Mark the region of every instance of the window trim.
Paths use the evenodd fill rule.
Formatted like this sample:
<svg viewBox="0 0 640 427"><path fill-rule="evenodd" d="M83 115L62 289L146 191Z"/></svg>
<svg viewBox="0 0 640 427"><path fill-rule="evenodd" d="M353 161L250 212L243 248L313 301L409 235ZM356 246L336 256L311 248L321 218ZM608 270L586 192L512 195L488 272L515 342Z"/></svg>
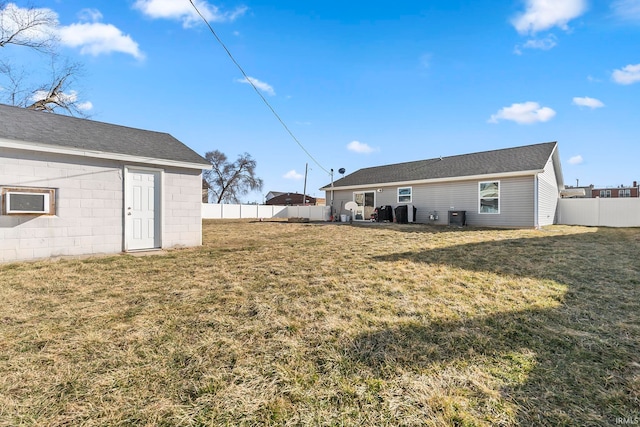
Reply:
<svg viewBox="0 0 640 427"><path fill-rule="evenodd" d="M38 216L43 215L50 216L54 216L56 212L56 205L55 201L56 197L56 190L51 188L23 187L2 187L1 193L2 199L2 214L7 216L16 215L31 215ZM14 210L10 209L10 205L11 195L17 195L38 194L44 196L44 208L42 211L30 210Z"/></svg>
<svg viewBox="0 0 640 427"><path fill-rule="evenodd" d="M408 204L412 203L412 186L407 186L403 187L398 187L397 190L397 203L401 204ZM408 189L409 191L408 197L408 201L406 200L401 200L401 197L407 197L406 193L401 195L399 191L404 190Z"/></svg>
<svg viewBox="0 0 640 427"><path fill-rule="evenodd" d="M482 181L478 182L478 214L485 215L495 215L500 214L501 210L501 180L492 180L490 181ZM482 184L490 184L492 183L497 183L498 188L497 189L497 197L482 197ZM482 200L497 200L497 212L482 212Z"/></svg>

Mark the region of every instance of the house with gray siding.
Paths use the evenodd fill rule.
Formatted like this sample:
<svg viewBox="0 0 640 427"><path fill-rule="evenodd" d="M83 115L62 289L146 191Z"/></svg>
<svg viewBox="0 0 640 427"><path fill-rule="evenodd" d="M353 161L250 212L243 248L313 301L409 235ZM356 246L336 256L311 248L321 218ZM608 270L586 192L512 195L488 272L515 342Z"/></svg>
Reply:
<svg viewBox="0 0 640 427"><path fill-rule="evenodd" d="M464 216L467 224L472 226L537 228L555 223L559 195L564 186L557 141L538 144L424 160L366 168L356 171L320 189L326 192L327 201L333 200L334 215L349 214L343 207L349 202L356 202L357 208L352 211L354 220L370 221L376 208L391 206L392 210L399 206L415 207L415 222L448 225L452 214Z"/></svg>
<svg viewBox="0 0 640 427"><path fill-rule="evenodd" d="M121 126L78 118L0 105L0 262L27 260L59 256L112 253L201 245L202 240L201 205L201 170L212 167L206 160L169 134Z"/></svg>

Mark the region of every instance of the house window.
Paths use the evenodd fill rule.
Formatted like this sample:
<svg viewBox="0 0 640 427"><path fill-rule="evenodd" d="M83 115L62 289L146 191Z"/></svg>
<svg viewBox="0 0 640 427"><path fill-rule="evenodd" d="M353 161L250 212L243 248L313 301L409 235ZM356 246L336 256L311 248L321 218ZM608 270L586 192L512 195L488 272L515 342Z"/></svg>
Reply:
<svg viewBox="0 0 640 427"><path fill-rule="evenodd" d="M500 214L500 181L491 181L487 182L479 182L479 214Z"/></svg>
<svg viewBox="0 0 640 427"><path fill-rule="evenodd" d="M2 188L2 213L5 215L55 215L55 190L43 188L5 188Z"/></svg>
<svg viewBox="0 0 640 427"><path fill-rule="evenodd" d="M397 199L398 203L411 203L412 201L412 187L399 187L397 191Z"/></svg>
<svg viewBox="0 0 640 427"><path fill-rule="evenodd" d="M621 197L631 197L631 193L630 189L620 189L618 193L618 196Z"/></svg>
<svg viewBox="0 0 640 427"><path fill-rule="evenodd" d="M611 190L600 190L600 197L603 198L610 198L611 196Z"/></svg>

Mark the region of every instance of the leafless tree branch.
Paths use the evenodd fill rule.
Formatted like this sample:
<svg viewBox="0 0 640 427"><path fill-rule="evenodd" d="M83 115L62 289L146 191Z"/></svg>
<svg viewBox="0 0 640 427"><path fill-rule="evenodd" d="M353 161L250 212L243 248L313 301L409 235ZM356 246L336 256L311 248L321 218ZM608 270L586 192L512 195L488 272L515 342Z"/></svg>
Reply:
<svg viewBox="0 0 640 427"><path fill-rule="evenodd" d="M50 52L57 45L58 39L54 31L58 23L55 13L48 9L41 9L32 7L26 8L20 8L11 3L3 2L0 5L0 47L4 47L11 44L31 48L40 51Z"/></svg>
<svg viewBox="0 0 640 427"><path fill-rule="evenodd" d="M238 203L241 196L247 194L251 191L258 191L262 189L263 181L256 176L257 162L247 153L238 156L238 159L232 163L228 161L226 155L218 150L205 153L205 158L212 164L213 168L203 173L203 179L205 180L217 203L229 202L232 203Z"/></svg>
<svg viewBox="0 0 640 427"><path fill-rule="evenodd" d="M5 54L0 64L0 98L7 103L34 110L51 112L61 110L70 115L86 117L85 111L81 108L76 91L70 87L82 70L80 64L59 61L57 52L58 40L56 36L57 16L51 9L30 7L21 8L7 1L0 1L0 48L12 45L27 48L44 55L43 62L50 61L51 72L49 77L42 77L42 71L47 68L30 63L27 68L13 65ZM35 79L49 83L38 85L31 84Z"/></svg>

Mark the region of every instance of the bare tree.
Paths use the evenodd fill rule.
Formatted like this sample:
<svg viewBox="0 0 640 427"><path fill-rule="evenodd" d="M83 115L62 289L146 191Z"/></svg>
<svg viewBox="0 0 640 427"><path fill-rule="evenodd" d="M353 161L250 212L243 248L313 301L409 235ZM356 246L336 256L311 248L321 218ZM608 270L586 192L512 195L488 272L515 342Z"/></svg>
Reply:
<svg viewBox="0 0 640 427"><path fill-rule="evenodd" d="M22 99L26 98L24 86L24 81L26 77L26 72L22 69L18 69L12 65L9 61L0 60L0 76L4 76L5 83L0 88L0 94L3 94L3 98L11 105L19 105Z"/></svg>
<svg viewBox="0 0 640 427"><path fill-rule="evenodd" d="M72 115L87 116L79 107L77 93L69 88L70 84L74 82L76 77L81 73L81 65L74 63L64 63L66 64L58 68L55 64L52 65L51 82L50 86L42 86L36 89L31 95L30 100L35 102L28 103L25 108L34 110L52 112L57 109L60 108Z"/></svg>
<svg viewBox="0 0 640 427"><path fill-rule="evenodd" d="M256 176L256 161L247 153L238 156L238 159L234 163L229 162L226 155L218 150L206 152L205 157L214 167L210 170L206 170L203 174L203 186L206 185L211 192L217 203L239 203L240 196L248 194L251 191L262 191L263 181Z"/></svg>
<svg viewBox="0 0 640 427"><path fill-rule="evenodd" d="M57 53L58 41L56 29L59 24L55 13L49 9L30 8L20 8L12 3L0 1L0 48L7 49L11 46L26 48L41 54L43 63L49 63L51 71L48 76L43 76L41 71L47 67L28 65L27 69L9 60L6 54L0 62L0 95L3 101L13 105L35 110L53 112L60 109L71 115L86 116L81 107L76 91L69 89L82 70L81 64L61 60ZM34 83L36 79L47 83Z"/></svg>
<svg viewBox="0 0 640 427"><path fill-rule="evenodd" d="M49 9L42 9L31 7L26 9L20 8L12 3L0 2L0 47L4 47L10 44L31 48L40 51L44 51L48 52L55 47L58 41L55 30L58 25L57 16Z"/></svg>

